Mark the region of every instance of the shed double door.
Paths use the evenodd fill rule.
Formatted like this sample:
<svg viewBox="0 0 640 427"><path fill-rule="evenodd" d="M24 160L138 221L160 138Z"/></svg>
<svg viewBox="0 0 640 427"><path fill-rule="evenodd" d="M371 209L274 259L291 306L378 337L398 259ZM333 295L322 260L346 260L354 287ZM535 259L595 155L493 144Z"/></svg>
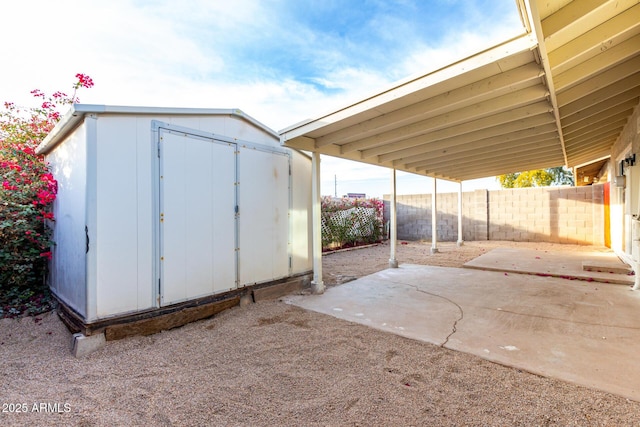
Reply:
<svg viewBox="0 0 640 427"><path fill-rule="evenodd" d="M159 130L159 209L160 213L159 284L159 304L164 306L237 288L237 249L236 144L211 138L163 129Z"/></svg>

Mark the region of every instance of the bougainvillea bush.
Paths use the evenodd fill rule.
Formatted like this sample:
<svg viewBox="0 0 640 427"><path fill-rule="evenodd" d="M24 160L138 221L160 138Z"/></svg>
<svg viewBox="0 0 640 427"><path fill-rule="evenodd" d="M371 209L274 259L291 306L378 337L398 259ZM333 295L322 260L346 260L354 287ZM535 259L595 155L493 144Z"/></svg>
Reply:
<svg viewBox="0 0 640 427"><path fill-rule="evenodd" d="M91 77L77 73L71 96L59 91L50 96L38 90L30 91L39 105L28 109L6 101L0 115L0 317L13 317L25 314L36 314L50 309L52 302L46 281L48 262L51 257L51 233L49 225L55 220L51 208L57 193L57 183L43 158L35 153L36 148L61 118L60 109L78 101L76 94L78 89L93 87Z"/></svg>
<svg viewBox="0 0 640 427"><path fill-rule="evenodd" d="M322 244L324 249L336 249L354 246L361 244L373 243L381 240L383 227L383 216L384 202L378 199L359 199L323 197L321 203L322 229Z"/></svg>

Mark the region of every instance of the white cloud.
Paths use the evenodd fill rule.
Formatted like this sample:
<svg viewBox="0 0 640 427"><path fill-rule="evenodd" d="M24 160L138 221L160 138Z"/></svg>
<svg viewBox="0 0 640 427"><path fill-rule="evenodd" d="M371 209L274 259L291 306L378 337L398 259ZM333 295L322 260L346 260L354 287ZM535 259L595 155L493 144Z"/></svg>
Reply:
<svg viewBox="0 0 640 427"><path fill-rule="evenodd" d="M218 56L205 52L196 41L180 34L170 20L149 14L126 1L81 3L65 1L57 2L11 2L11 6L2 5L0 24L4 30L22 36L14 43L8 44L9 56L15 58L10 67L4 67L0 73L3 95L21 97L34 87L49 91L60 89L65 90L73 83L74 76L78 71L93 76L96 86L93 92L118 95L125 99L137 94L139 104L157 100L152 96L150 100L141 96L154 91L161 92L172 83L183 80L198 79L222 68L225 62Z"/></svg>
<svg viewBox="0 0 640 427"><path fill-rule="evenodd" d="M487 34L480 34L468 31L452 33L448 34L443 43L439 45L424 45L416 46L404 62L399 65L398 69L403 76L418 74L424 74L435 71L448 65L476 54L506 41L522 32L520 28L510 27L503 27L497 26L495 31Z"/></svg>
<svg viewBox="0 0 640 427"><path fill-rule="evenodd" d="M341 37L335 33L318 33L294 19L300 11L298 1L216 0L112 0L108 1L20 0L0 3L0 27L4 32L3 66L0 70L0 100L31 104L30 90L36 88L50 93L56 90L70 91L76 72L90 74L96 86L79 94L82 103L182 107L238 108L276 130L347 105L388 87L393 81L433 70L513 36L514 26L486 25L483 35L458 22L439 36L438 44L429 44L419 23L405 24L392 16L378 15L356 35L362 37L367 30L379 38L377 43ZM389 171L351 162L345 166L323 158L323 175L336 175L346 191L387 192ZM401 176L399 185L423 188L421 177ZM397 40L392 52L383 43ZM296 69L307 67L302 74L296 74ZM349 56L358 51L357 58Z"/></svg>

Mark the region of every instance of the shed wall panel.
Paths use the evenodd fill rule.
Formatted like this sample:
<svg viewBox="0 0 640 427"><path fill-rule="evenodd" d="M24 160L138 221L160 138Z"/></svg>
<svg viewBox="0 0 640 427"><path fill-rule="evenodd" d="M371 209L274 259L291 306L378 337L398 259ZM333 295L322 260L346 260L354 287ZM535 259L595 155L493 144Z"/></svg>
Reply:
<svg viewBox="0 0 640 427"><path fill-rule="evenodd" d="M82 125L73 131L70 135L47 159L50 164L51 170L58 183L58 193L53 208L57 220L53 224L53 239L56 244L52 247L53 255L50 266L51 270L50 286L58 297L81 315L86 315L86 267L85 263L86 239L85 231L86 217L86 127Z"/></svg>
<svg viewBox="0 0 640 427"><path fill-rule="evenodd" d="M311 163L308 157L296 151L292 151L292 187L291 226L291 236L292 274L308 272L312 270L311 226L312 222L310 206L311 206Z"/></svg>
<svg viewBox="0 0 640 427"><path fill-rule="evenodd" d="M241 148L239 154L239 198L240 216L239 229L240 243L239 250L240 282L242 286L286 277L289 273L289 156L250 148Z"/></svg>
<svg viewBox="0 0 640 427"><path fill-rule="evenodd" d="M279 146L279 141L272 135L257 127L247 123L239 118L232 116L224 117L224 135L234 138L241 141L249 141L255 143L272 146Z"/></svg>
<svg viewBox="0 0 640 427"><path fill-rule="evenodd" d="M231 115L209 116L195 116L168 116L158 117L164 122L183 127L211 133L240 141L248 141L265 145L274 146L280 146L276 137L236 116Z"/></svg>
<svg viewBox="0 0 640 427"><path fill-rule="evenodd" d="M139 270L149 266L139 262L139 244L143 250L151 251L151 242L140 241L138 233L139 227L138 209L140 204L150 205L151 201L151 190L138 187L139 174L143 171L138 167L140 163L148 163L148 158L138 158L138 130L139 120L135 117L100 117L98 121L97 134L97 186L96 190L97 216L97 239L93 246L97 252L97 265L96 314L98 318L117 313L131 312L150 307L150 300L139 301L139 286L146 287L149 295L151 290L151 270L143 271L146 282L140 282ZM146 224L150 223L151 218L147 218Z"/></svg>
<svg viewBox="0 0 640 427"><path fill-rule="evenodd" d="M138 309L142 309L157 306L157 287L154 281L154 259L155 255L154 248L154 231L157 224L157 213L153 205L157 200L155 196L157 175L155 168L156 160L156 141L150 130L151 122L147 117L137 117L136 122L136 155L137 179L136 183L138 196L136 209L137 219L137 261L138 265L137 274Z"/></svg>

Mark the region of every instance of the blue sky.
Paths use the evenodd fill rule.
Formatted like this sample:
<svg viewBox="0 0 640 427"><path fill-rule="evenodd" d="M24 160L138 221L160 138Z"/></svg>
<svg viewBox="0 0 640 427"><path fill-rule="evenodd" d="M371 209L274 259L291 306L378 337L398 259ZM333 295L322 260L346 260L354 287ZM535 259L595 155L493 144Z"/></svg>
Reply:
<svg viewBox="0 0 640 427"><path fill-rule="evenodd" d="M79 94L82 103L179 107L239 108L276 131L382 90L398 80L432 71L522 33L522 28L515 0L314 0L135 0L83 1L19 0L0 3L0 26L3 30L3 58L0 70L0 100L31 106L30 90L37 88L49 92L68 89L78 71L94 78L95 87ZM363 192L378 197L389 190L388 170L323 157L323 194L334 194L334 175L337 175L339 195L349 192ZM428 178L399 173L398 188L399 193L426 192L431 188ZM465 189L475 188L476 183L465 183Z"/></svg>

